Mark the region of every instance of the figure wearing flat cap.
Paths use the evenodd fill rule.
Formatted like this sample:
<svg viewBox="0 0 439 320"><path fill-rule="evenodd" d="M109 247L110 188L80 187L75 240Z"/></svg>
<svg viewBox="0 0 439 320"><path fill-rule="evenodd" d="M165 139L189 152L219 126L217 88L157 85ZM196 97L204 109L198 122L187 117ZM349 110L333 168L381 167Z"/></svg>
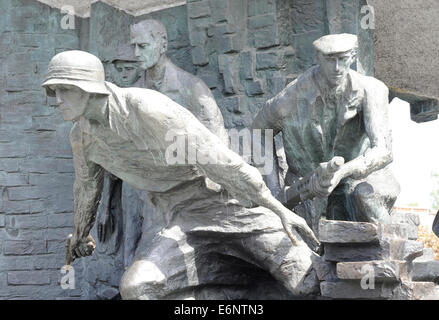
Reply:
<svg viewBox="0 0 439 320"><path fill-rule="evenodd" d="M380 80L360 74L349 68L356 58L357 44L357 36L349 34L335 34L322 37L313 43L316 50L318 65L312 67L292 82L282 91L267 102L254 119L253 128L272 129L277 133L282 132L287 160L289 168L282 197L290 208L311 199L328 197L326 211L322 213L329 219L370 222L386 222L399 192L399 185L387 166L392 162L392 144L387 115L388 103L388 89ZM315 230L319 217L313 217L308 220L313 222Z"/></svg>
<svg viewBox="0 0 439 320"><path fill-rule="evenodd" d="M191 112L157 91L138 88L121 88L104 81L103 66L97 57L82 51L68 51L57 54L51 61L44 86L48 95L55 96L64 119L74 122L70 136L73 153L75 171L74 194L74 229L69 251L76 258L91 255L96 245L89 234L94 222L101 194L104 169L137 188L147 191L155 210L163 215L166 225L150 242L141 237L133 262L123 275L120 286L123 299L148 299L196 297L199 289L216 288L222 293L234 288L258 284L250 274L265 280L267 275L291 294L301 296L318 292L319 284L313 264L320 243L303 219L287 209L271 195L258 170L248 164L222 142L220 138L207 129ZM235 194L261 206L246 209L229 195ZM218 192L206 186L206 177L224 187Z"/></svg>

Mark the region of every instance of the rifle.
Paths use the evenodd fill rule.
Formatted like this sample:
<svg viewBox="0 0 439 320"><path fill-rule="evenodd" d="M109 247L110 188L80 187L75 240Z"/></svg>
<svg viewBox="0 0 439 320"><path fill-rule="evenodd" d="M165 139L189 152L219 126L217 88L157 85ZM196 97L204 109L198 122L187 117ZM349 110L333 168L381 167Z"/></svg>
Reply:
<svg viewBox="0 0 439 320"><path fill-rule="evenodd" d="M315 170L313 173L303 178L300 178L299 181L290 186L286 186L283 191L284 193L284 202L288 208L293 208L298 204L307 200L311 200L315 198L315 194L310 191L310 183L311 177L315 174ZM322 169L322 173L321 180L327 180L331 179L344 163L344 157L333 157Z"/></svg>

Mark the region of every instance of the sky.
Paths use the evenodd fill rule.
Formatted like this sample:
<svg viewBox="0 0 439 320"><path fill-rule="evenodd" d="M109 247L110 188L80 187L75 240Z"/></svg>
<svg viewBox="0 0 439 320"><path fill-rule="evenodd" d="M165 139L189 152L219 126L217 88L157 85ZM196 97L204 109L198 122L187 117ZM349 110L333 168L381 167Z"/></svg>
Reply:
<svg viewBox="0 0 439 320"><path fill-rule="evenodd" d="M405 207L413 203L417 203L418 207L430 209L432 203L430 194L434 188L434 181L431 176L431 172L439 173L439 150L437 141L439 137L439 120L422 123L416 123L410 119L410 108L409 103L396 98L391 101L389 111L389 121L392 129L393 141L393 148L394 160L391 167L401 186L401 192L394 206Z"/></svg>

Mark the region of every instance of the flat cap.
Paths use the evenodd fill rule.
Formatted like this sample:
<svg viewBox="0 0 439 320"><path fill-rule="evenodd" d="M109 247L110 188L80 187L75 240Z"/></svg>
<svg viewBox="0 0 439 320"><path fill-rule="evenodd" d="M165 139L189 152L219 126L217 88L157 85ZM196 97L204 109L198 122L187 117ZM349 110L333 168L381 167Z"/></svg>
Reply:
<svg viewBox="0 0 439 320"><path fill-rule="evenodd" d="M324 54L332 54L345 52L349 51L358 47L358 40L356 35L344 33L342 34L332 34L324 36L320 38L313 42L313 45L316 50Z"/></svg>

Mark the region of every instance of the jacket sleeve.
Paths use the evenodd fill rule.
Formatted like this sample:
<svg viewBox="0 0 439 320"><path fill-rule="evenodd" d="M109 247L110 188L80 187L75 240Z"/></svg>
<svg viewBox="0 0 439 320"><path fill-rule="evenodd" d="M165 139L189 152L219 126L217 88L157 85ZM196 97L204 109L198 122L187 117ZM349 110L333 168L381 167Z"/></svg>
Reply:
<svg viewBox="0 0 439 320"><path fill-rule="evenodd" d="M103 185L103 168L96 164L87 160L84 153L84 148L81 135L80 124L75 122L70 135L70 140L72 147L75 172L75 177L73 194L74 198L74 222L75 228L74 232L77 239L84 239L89 235L90 231L94 224L97 210L101 196Z"/></svg>

